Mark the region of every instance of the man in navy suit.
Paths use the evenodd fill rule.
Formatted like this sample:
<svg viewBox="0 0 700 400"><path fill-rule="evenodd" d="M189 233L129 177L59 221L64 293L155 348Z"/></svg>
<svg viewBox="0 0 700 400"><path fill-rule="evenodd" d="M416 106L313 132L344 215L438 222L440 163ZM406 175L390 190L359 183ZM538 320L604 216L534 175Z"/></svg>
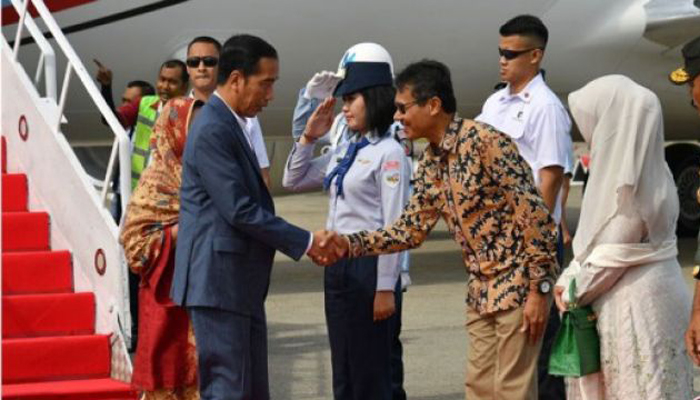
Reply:
<svg viewBox="0 0 700 400"><path fill-rule="evenodd" d="M276 50L262 39L249 35L235 35L225 42L221 53L216 91L196 117L189 132L183 158L181 205L174 276L171 293L174 302L187 308L193 324L198 354L201 399L268 399L267 336L264 303L268 290L274 254L277 249L297 261L305 254L317 260L323 260L325 252L318 245L326 233L322 231L313 234L288 223L275 215L273 201L263 181L255 154L244 130L246 126L245 118L255 117L273 98L274 83L278 78L279 64Z"/></svg>

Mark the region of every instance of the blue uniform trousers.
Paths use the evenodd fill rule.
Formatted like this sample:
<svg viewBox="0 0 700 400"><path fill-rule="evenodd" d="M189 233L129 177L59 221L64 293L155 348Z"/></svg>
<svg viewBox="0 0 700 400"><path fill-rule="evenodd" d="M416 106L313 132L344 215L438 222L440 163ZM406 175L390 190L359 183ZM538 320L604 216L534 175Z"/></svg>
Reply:
<svg viewBox="0 0 700 400"><path fill-rule="evenodd" d="M403 362L402 358L403 352L403 347L400 338L402 323L402 299L403 295L401 285L401 280L399 277L395 290L396 311L395 315L390 318L391 328L391 337L392 345L391 362L392 400L406 400L407 396L403 387L404 373Z"/></svg>
<svg viewBox="0 0 700 400"><path fill-rule="evenodd" d="M395 328L395 315L384 321L373 322L373 308L377 277L377 257L365 257L356 259L344 259L325 269L325 307L331 353L334 400L392 400L392 327Z"/></svg>

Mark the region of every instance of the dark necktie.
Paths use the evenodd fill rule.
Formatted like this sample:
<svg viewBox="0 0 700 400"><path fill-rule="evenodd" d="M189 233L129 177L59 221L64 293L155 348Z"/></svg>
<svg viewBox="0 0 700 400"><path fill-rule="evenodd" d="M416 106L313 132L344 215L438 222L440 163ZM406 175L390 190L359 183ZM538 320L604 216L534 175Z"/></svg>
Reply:
<svg viewBox="0 0 700 400"><path fill-rule="evenodd" d="M337 192L337 196L343 196L343 180L345 175L348 171L354 161L359 150L366 146L370 143L366 137L364 137L358 142L354 142L349 145L344 157L324 179L324 188L326 191L329 189L333 179L337 176L336 182Z"/></svg>

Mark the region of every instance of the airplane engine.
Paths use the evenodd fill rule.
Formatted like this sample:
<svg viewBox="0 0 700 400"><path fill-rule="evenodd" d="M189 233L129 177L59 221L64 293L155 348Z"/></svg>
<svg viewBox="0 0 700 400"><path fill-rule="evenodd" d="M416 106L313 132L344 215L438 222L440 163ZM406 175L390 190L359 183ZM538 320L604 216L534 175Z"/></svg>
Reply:
<svg viewBox="0 0 700 400"><path fill-rule="evenodd" d="M700 144L690 142L672 143L666 147L666 160L673 174L676 184L678 192L680 209L679 218L677 226L677 232L679 236L692 236L697 235L700 227L700 204L698 201L697 193L700 188Z"/></svg>

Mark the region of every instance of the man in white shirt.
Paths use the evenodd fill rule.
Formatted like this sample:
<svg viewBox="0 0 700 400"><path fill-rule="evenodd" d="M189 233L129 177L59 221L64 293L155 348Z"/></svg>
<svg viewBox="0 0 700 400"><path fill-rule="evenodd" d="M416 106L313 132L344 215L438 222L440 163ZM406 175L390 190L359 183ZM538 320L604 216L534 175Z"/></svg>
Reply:
<svg viewBox="0 0 700 400"><path fill-rule="evenodd" d="M572 151L572 143L570 134L571 122L567 112L560 100L545 83L540 67L548 39L548 30L539 18L528 15L520 15L508 21L500 28L499 53L500 78L507 86L489 96L476 120L490 125L510 136L517 145L521 155L528 163L532 169L534 180L557 225L561 217L561 203L559 199L567 161ZM539 399L560 399L565 398L563 380L547 375L547 363L553 338L559 324L557 308L553 306L538 363Z"/></svg>
<svg viewBox="0 0 700 400"><path fill-rule="evenodd" d="M212 37L202 36L193 39L188 45L186 62L192 88L190 97L206 102L216 88L218 71L218 65L221 47L220 42ZM264 141L260 124L257 117L246 118L244 133L256 156L264 182L269 189L271 184L269 169L270 165Z"/></svg>

